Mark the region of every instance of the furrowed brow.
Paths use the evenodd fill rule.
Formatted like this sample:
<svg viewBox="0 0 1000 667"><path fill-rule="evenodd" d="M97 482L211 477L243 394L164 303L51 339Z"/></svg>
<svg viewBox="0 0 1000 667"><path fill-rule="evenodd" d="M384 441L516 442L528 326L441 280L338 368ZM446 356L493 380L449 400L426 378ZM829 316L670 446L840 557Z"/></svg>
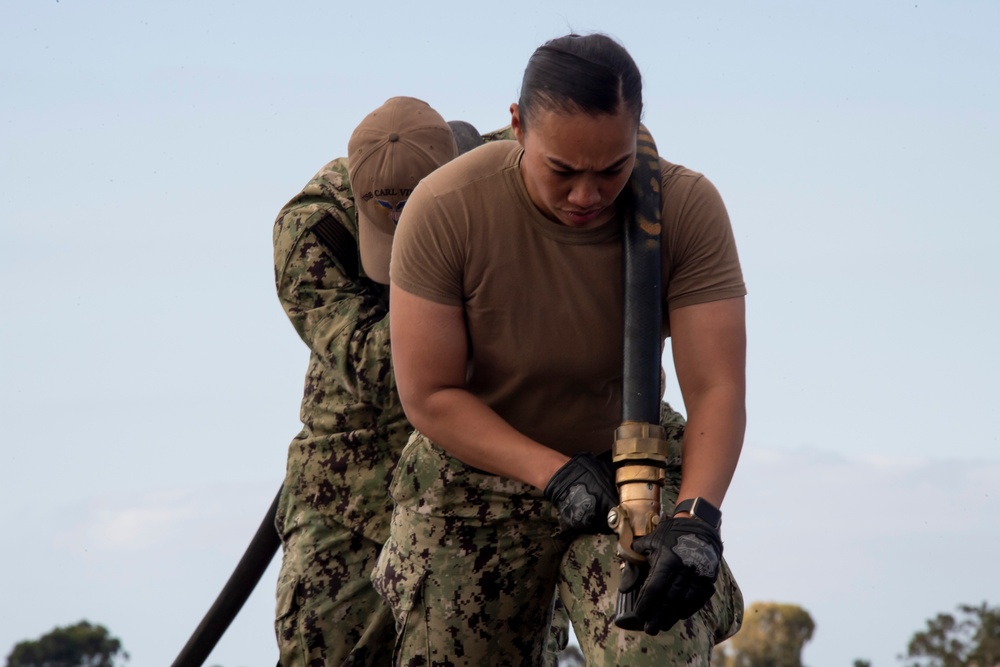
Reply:
<svg viewBox="0 0 1000 667"><path fill-rule="evenodd" d="M550 156L548 159L551 165L561 171L572 173L579 173L585 171L595 171L599 173L615 171L620 168L630 160L631 155L625 155L610 165L603 169L593 170L582 170L578 169L573 166L568 164L557 158Z"/></svg>

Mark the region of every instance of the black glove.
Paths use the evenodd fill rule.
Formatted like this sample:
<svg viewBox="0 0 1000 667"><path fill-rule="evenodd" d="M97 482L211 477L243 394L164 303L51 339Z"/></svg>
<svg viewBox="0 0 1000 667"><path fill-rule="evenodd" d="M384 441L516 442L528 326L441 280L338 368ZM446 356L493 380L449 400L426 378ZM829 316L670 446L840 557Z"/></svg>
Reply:
<svg viewBox="0 0 1000 667"><path fill-rule="evenodd" d="M667 630L679 620L689 618L701 609L715 591L715 581L719 572L723 548L719 532L709 524L697 518L673 518L662 521L651 534L634 540L632 548L648 559L648 573L643 582L641 577L623 576L620 590L624 593L641 582L634 614L645 623L644 629L647 634L655 635L662 630Z"/></svg>
<svg viewBox="0 0 1000 667"><path fill-rule="evenodd" d="M562 526L566 529L586 533L599 533L610 534L614 532L608 525L607 518L609 511L618 505L618 497L614 479L614 469L611 463L603 460L590 453L577 453L555 473L545 487L544 494L557 508Z"/></svg>

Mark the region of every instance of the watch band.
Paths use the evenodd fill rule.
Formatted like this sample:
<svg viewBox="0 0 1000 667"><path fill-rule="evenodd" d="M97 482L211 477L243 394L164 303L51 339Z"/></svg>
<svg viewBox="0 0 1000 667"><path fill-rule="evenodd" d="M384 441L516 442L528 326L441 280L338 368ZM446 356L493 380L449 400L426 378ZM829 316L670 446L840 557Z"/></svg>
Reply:
<svg viewBox="0 0 1000 667"><path fill-rule="evenodd" d="M675 506L674 514L681 512L688 512L694 517L705 522L719 530L721 526L722 512L708 501L700 497L691 499L687 499L680 502Z"/></svg>

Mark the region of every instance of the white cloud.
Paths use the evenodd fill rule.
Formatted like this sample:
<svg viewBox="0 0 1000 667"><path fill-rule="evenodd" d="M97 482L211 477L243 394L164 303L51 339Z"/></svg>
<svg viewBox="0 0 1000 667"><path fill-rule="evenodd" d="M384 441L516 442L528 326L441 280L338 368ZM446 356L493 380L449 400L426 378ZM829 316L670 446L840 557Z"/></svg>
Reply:
<svg viewBox="0 0 1000 667"><path fill-rule="evenodd" d="M1000 510L995 489L1000 488L1000 461L967 462L876 457L856 459L825 451L805 449L790 451L748 446L725 504L724 535L727 555L748 601L773 600L803 605L814 617L818 632L805 652L808 665L847 664L862 656L879 665L893 664L912 634L937 612L953 611L957 603L1000 602L1000 587L987 574L1000 557Z"/></svg>
<svg viewBox="0 0 1000 667"><path fill-rule="evenodd" d="M151 493L137 498L103 498L90 503L80 521L67 533L55 537L59 546L81 548L88 551L142 550L160 545L168 540L179 524L196 516L196 508L190 491L176 490L168 492Z"/></svg>
<svg viewBox="0 0 1000 667"><path fill-rule="evenodd" d="M903 535L924 530L929 523L967 528L996 526L1000 510L996 489L1000 489L1000 461L949 461L875 457L863 459L851 458L826 451L806 449L788 451L747 446L726 504L727 515L764 529L776 522L795 524L799 533L822 535L850 526L857 531L860 519L865 528L878 535Z"/></svg>
<svg viewBox="0 0 1000 667"><path fill-rule="evenodd" d="M57 547L96 558L153 550L177 551L195 544L203 547L225 543L248 542L268 507L267 497L260 486L227 487L217 486L206 488L185 488L153 490L142 494L107 495L92 499L76 512L75 519L69 528L55 535L54 542Z"/></svg>

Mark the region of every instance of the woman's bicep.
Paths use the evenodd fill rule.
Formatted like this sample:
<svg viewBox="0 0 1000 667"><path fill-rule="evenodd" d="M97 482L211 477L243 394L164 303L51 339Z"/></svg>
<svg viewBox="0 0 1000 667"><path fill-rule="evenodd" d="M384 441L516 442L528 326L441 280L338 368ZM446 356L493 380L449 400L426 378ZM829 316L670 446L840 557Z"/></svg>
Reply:
<svg viewBox="0 0 1000 667"><path fill-rule="evenodd" d="M459 306L441 304L412 294L392 283L390 287L390 330L393 365L401 402L412 422L419 428L420 415L428 410L435 394L443 390L465 387L468 349L463 309Z"/></svg>
<svg viewBox="0 0 1000 667"><path fill-rule="evenodd" d="M740 392L745 390L746 337L745 322L745 305L743 296L679 308L670 313L673 354L679 383L686 403L696 396L719 386L729 386Z"/></svg>

